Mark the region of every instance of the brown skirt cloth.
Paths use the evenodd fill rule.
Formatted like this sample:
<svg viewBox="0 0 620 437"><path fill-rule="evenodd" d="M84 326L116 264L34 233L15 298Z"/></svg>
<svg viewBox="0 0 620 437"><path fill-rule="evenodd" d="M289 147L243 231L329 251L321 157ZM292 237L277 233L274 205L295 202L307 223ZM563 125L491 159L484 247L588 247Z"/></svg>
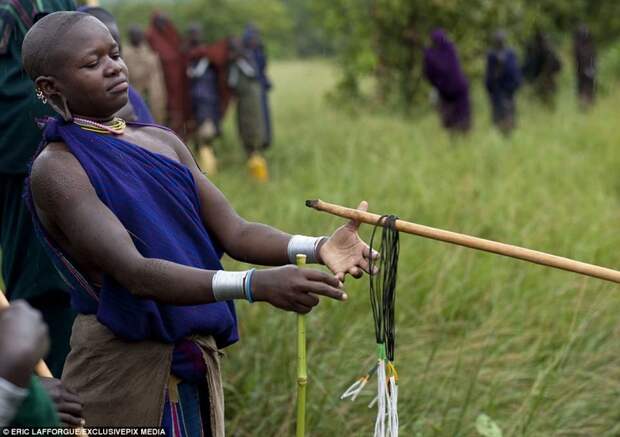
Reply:
<svg viewBox="0 0 620 437"><path fill-rule="evenodd" d="M87 426L139 426L158 427L161 423L165 395L170 374L173 345L154 341L129 342L115 336L92 315L78 315L74 323L70 342L71 350L67 358L62 377L63 383L78 394L83 404L83 414ZM207 369L206 380L209 388L212 435L218 437L224 437L224 401L219 361L220 355L212 336L195 336L190 338L201 346Z"/></svg>

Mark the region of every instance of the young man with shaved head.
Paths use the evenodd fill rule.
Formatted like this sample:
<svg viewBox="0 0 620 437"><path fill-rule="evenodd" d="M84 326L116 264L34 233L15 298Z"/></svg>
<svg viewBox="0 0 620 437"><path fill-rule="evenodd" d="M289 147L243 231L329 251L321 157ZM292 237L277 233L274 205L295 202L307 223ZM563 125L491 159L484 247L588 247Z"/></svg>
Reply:
<svg viewBox="0 0 620 437"><path fill-rule="evenodd" d="M292 236L268 226L244 220L235 212L222 193L200 172L186 146L170 131L159 126L128 123L114 115L127 103L128 73L117 44L106 27L93 17L79 13L53 13L31 28L23 44L23 64L42 96L61 116L48 122L45 133L45 144L32 165L28 194L35 221L56 262L72 282L72 303L79 313L72 334L72 347L63 375L64 382L79 393L84 404L84 417L89 425L163 425L168 435L224 435L223 403L218 350L238 341L234 300L265 301L280 309L306 313L319 303L318 295L345 301L342 281L347 273L359 278L368 267L369 247L357 236L358 223L352 222L337 229L330 237ZM219 260L223 254L248 263L279 267L242 271L224 271ZM324 263L333 274L288 265L302 252L310 261Z"/></svg>

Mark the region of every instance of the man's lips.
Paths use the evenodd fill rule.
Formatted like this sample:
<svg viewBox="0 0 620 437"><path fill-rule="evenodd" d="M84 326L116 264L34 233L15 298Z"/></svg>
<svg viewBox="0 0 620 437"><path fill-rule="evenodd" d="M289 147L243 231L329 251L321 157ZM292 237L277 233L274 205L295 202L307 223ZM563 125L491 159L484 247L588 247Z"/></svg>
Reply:
<svg viewBox="0 0 620 437"><path fill-rule="evenodd" d="M108 92L113 93L119 93L127 91L129 85L126 79L121 80L116 82L107 89Z"/></svg>

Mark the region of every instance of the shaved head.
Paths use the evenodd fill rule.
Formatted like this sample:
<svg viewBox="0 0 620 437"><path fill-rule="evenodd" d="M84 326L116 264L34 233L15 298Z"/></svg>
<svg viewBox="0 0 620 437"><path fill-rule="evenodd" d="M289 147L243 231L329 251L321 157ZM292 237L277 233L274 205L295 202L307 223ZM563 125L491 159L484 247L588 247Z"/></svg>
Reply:
<svg viewBox="0 0 620 437"><path fill-rule="evenodd" d="M79 12L57 12L48 15L37 22L26 35L22 47L22 59L25 70L34 82L37 89L41 91L51 105L66 119L71 118L66 114L73 114L105 120L127 104L128 75L127 68L121 57L119 44L115 40L106 25L90 14Z"/></svg>
<svg viewBox="0 0 620 437"><path fill-rule="evenodd" d="M66 35L75 25L83 20L88 19L93 21L102 25L102 23L89 14L77 12L60 11L62 12L55 12L45 16L33 25L31 29L27 32L22 45L22 61L24 68L32 80L44 75L50 75L56 70L62 61L63 48L64 48L63 40Z"/></svg>

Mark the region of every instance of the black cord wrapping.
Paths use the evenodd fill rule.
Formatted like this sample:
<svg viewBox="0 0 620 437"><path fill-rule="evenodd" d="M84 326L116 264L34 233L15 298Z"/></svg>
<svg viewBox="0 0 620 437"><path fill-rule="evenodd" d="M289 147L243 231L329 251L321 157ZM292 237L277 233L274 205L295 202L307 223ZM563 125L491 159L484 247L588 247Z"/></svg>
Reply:
<svg viewBox="0 0 620 437"><path fill-rule="evenodd" d="M373 229L370 241L370 250L372 254L375 243L375 236L378 227L382 226L381 241L378 251L380 256L376 259L370 257L369 270L376 273L370 275L370 299L375 327L376 343L385 345L387 359L394 362L395 338L395 291L396 287L399 252L399 233L396 229L395 224L397 217L393 215L386 215L381 217Z"/></svg>

